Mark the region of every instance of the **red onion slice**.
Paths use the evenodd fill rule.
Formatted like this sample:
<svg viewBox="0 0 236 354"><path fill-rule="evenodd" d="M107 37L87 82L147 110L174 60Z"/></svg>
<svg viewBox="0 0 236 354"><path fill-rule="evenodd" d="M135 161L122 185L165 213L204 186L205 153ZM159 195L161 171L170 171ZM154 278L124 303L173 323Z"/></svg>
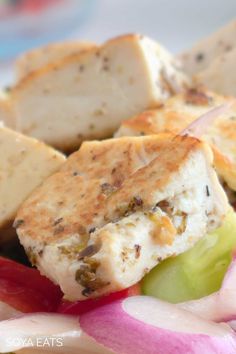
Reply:
<svg viewBox="0 0 236 354"><path fill-rule="evenodd" d="M123 354L181 354L185 353L192 354L214 354L218 353L231 354L236 354L236 336L230 327L225 324L219 324L205 320L189 312L178 308L176 305L167 303L148 296L137 296L121 300L116 301L110 304L98 308L81 316L80 323L82 330L92 337L98 342L111 349L114 353Z"/></svg>
<svg viewBox="0 0 236 354"><path fill-rule="evenodd" d="M232 101L214 108L211 110L205 113L195 120L192 123L178 134L182 136L186 135L193 136L199 138L205 133L207 129L214 121L220 115L224 113L231 108L231 107L234 103L234 101Z"/></svg>

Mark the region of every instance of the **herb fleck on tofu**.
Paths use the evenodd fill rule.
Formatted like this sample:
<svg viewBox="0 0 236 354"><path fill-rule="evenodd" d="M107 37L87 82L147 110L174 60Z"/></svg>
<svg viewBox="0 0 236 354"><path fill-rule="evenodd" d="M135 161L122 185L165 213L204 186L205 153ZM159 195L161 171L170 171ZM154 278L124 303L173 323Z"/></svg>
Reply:
<svg viewBox="0 0 236 354"><path fill-rule="evenodd" d="M78 258L80 260L84 259L86 257L90 257L94 255L99 251L99 247L96 245L90 245L85 248L79 253Z"/></svg>
<svg viewBox="0 0 236 354"><path fill-rule="evenodd" d="M92 258L84 257L84 262L76 272L75 277L76 282L77 282L82 286L85 288L82 291L82 295L87 296L89 296L92 292L96 291L96 290L106 286L110 284L109 283L104 281L98 277L97 278L96 271L100 264L101 263Z"/></svg>
<svg viewBox="0 0 236 354"><path fill-rule="evenodd" d="M194 89L189 89L185 94L185 103L188 104L197 105L195 106L202 105L209 105L209 103L211 103L213 99L212 97L208 95L204 92Z"/></svg>
<svg viewBox="0 0 236 354"><path fill-rule="evenodd" d="M134 212L141 209L143 206L143 201L140 196L134 196L132 200L130 202L128 206L128 213L130 212Z"/></svg>
<svg viewBox="0 0 236 354"><path fill-rule="evenodd" d="M141 246L137 244L134 245L135 251L135 258L138 259L140 257L141 253Z"/></svg>
<svg viewBox="0 0 236 354"><path fill-rule="evenodd" d="M187 227L187 217L188 217L187 213L183 212L184 211L180 211L175 214L176 215L181 217L181 222L179 226L177 228L177 234L179 235L185 232Z"/></svg>
<svg viewBox="0 0 236 354"><path fill-rule="evenodd" d="M68 258L72 258L72 259L76 258L81 251L86 248L87 244L87 240L84 242L83 242L69 246L64 246L62 245L58 247L59 250L61 254L68 257Z"/></svg>
<svg viewBox="0 0 236 354"><path fill-rule="evenodd" d="M206 185L206 194L208 198L210 195L209 187L210 186Z"/></svg>
<svg viewBox="0 0 236 354"><path fill-rule="evenodd" d="M199 52L201 53L198 53L195 57L196 61L199 62L203 61L205 57L203 53Z"/></svg>
<svg viewBox="0 0 236 354"><path fill-rule="evenodd" d="M56 219L53 224L55 226L62 222L63 220L63 218L61 217L57 219Z"/></svg>
<svg viewBox="0 0 236 354"><path fill-rule="evenodd" d="M13 224L14 229L15 228L18 228L22 225L24 224L24 220L22 219L16 219Z"/></svg>
<svg viewBox="0 0 236 354"><path fill-rule="evenodd" d="M93 231L94 233L96 229L97 228L93 227L89 229L89 234L93 233Z"/></svg>
<svg viewBox="0 0 236 354"><path fill-rule="evenodd" d="M60 234L60 233L64 232L65 228L64 226L60 225L59 225L55 227L54 231L54 235Z"/></svg>
<svg viewBox="0 0 236 354"><path fill-rule="evenodd" d="M101 183L101 189L102 193L106 195L107 196L111 195L115 190L116 192L116 187L111 185L112 184L107 183L103 183L102 185Z"/></svg>

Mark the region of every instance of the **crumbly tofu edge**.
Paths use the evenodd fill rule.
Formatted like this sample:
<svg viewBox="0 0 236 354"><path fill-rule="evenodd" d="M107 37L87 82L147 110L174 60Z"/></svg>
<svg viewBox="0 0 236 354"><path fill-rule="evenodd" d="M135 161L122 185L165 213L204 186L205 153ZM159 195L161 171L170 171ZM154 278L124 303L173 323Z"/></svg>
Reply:
<svg viewBox="0 0 236 354"><path fill-rule="evenodd" d="M120 290L136 283L150 270L162 260L174 254L176 255L185 251L190 248L211 229L215 229L219 224L216 220L219 215L221 222L227 211L228 205L226 197L220 186L216 194L214 204L208 196L211 192L210 185L219 182L213 169L209 173L209 168L204 166L206 162L202 161L204 167L201 176L196 176L201 187L195 196L190 184L188 172L185 176L185 182L173 180L171 189L157 194L156 203L167 198L174 207L180 213L174 218L160 208L148 211L138 211L115 222L109 222L104 226L91 233L89 242L85 251L81 245L78 236L73 235L68 239L58 243L52 243L46 246L37 241L24 238L24 246L31 260L36 263L39 270L62 288L66 298L72 301L85 299L89 297L95 297ZM180 234L167 244L156 242L154 236L162 216L167 222L167 229L171 232L181 226L185 225ZM183 187L176 196L174 184L182 182ZM89 286L85 287L86 281L92 281L96 288L91 292ZM208 180L209 186L201 186L201 177L203 181ZM188 165L188 169L194 166L192 156ZM81 251L88 255L79 259L78 255ZM206 152L212 160L212 153L208 147ZM19 227L18 234L21 240L21 232ZM200 206L198 198L201 194ZM202 208L206 211L202 214ZM203 226L199 230L199 225ZM187 168L183 165L182 169Z"/></svg>

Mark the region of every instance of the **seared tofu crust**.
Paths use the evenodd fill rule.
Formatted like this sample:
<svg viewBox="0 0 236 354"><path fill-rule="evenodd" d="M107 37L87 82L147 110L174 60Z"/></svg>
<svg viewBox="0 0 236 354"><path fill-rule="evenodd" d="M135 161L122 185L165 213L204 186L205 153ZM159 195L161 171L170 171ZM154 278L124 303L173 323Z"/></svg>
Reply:
<svg viewBox="0 0 236 354"><path fill-rule="evenodd" d="M179 68L178 63L164 48L150 39L139 35L132 34L113 39L98 48L93 48L74 55L68 56L59 62L50 64L32 73L19 82L13 90L11 96L13 110L16 118L17 125L16 129L27 135L35 137L59 149L66 151L73 151L79 147L82 141L86 140L106 138L112 135L123 119L141 112L146 109L155 107L171 95L182 90L187 86L189 81Z"/></svg>
<svg viewBox="0 0 236 354"><path fill-rule="evenodd" d="M115 136L133 136L150 134L169 133L178 133L187 127L193 121L203 114L215 107L228 102L234 102L236 98L221 96L203 89L192 89L183 94L176 95L165 102L162 107L154 110L147 111L123 122ZM231 188L236 191L236 104L233 104L232 107L218 117L207 130L202 138L212 145L214 152L214 164L219 175L228 185Z"/></svg>
<svg viewBox="0 0 236 354"><path fill-rule="evenodd" d="M79 42L71 42L67 41L67 42L54 43L28 51L23 54L17 58L15 65L16 73L16 78L18 82L31 73L49 64L54 64L70 55L75 55L82 51L97 47L94 43L81 41Z"/></svg>
<svg viewBox="0 0 236 354"><path fill-rule="evenodd" d="M136 283L151 269L163 259L183 252L191 247L210 230L220 225L228 208L227 199L212 167L212 153L208 145L194 138L170 135L166 135L112 139L101 142L96 141L84 143L79 151L71 155L59 171L50 177L27 199L18 212L15 223L19 238L33 264L37 266L39 270L62 288L66 298L72 301L89 297L95 297L128 287Z"/></svg>

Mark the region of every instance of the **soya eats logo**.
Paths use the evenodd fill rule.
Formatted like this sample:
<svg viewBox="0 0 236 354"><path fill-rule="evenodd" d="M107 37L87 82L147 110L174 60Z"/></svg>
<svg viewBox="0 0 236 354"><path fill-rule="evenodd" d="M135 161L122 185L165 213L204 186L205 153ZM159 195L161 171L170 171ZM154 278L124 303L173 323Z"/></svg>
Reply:
<svg viewBox="0 0 236 354"><path fill-rule="evenodd" d="M27 338L7 337L6 340L7 346L12 347L10 348L31 347L44 348L49 347L47 348L56 347L63 347L63 338L59 337L43 337L31 338Z"/></svg>

